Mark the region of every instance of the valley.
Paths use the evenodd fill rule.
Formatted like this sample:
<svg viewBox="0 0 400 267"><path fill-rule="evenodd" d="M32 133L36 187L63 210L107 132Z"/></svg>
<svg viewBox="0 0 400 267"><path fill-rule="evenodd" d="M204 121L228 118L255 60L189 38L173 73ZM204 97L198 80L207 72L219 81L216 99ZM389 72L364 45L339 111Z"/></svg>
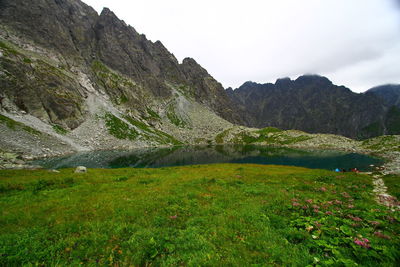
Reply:
<svg viewBox="0 0 400 267"><path fill-rule="evenodd" d="M99 12L79 0L1 0L0 8L0 266L329 266L397 266L400 261L399 203L400 155L400 84L380 85L360 94L317 74L302 75L295 79L281 78L274 83L246 82L237 89L226 88L193 58L187 57L180 61L159 41L152 41L107 8Z"/></svg>

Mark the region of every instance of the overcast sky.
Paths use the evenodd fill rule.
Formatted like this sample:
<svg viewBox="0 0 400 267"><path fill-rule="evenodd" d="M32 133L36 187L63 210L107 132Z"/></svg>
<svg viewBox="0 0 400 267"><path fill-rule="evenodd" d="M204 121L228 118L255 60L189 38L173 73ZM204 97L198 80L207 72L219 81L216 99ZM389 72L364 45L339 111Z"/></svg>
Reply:
<svg viewBox="0 0 400 267"><path fill-rule="evenodd" d="M313 73L326 76L336 84L344 85L357 92L361 92L377 85L389 83L400 83L400 0L235 0L131 0L82 0L100 13L103 7L108 7L120 18L153 41L160 40L180 62L186 57L192 57L225 87L237 88L246 81L250 80L258 83L275 82L276 78L287 77L295 78L306 73Z"/></svg>

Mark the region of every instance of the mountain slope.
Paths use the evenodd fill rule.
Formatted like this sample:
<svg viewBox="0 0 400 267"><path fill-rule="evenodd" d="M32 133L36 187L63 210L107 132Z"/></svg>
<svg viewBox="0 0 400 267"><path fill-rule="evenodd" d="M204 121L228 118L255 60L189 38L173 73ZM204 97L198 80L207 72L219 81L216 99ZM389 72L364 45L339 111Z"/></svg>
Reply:
<svg viewBox="0 0 400 267"><path fill-rule="evenodd" d="M233 111L233 105L222 86L211 75L192 59L187 58L180 64L173 55L158 41L154 43L121 20L111 11L105 8L99 15L90 7L78 0L36 0L28 2L21 0L1 0L0 6L0 108L4 116L17 122L24 123L40 131L60 137L54 129L58 129L78 147L89 149L157 145L174 142L171 135L184 142L203 142L212 136L214 132L241 122L241 118ZM38 119L42 123L29 123ZM88 144L84 144L88 140L96 140Z"/></svg>
<svg viewBox="0 0 400 267"><path fill-rule="evenodd" d="M372 94L358 94L345 87L332 84L327 78L315 75L305 75L293 80L288 78L280 79L274 84L260 84L247 82L236 90L228 89L227 93L239 107L248 126L260 128L270 126L286 129L296 129L314 133L330 133L342 135L353 138L366 138L381 135L388 132L386 120L390 106L386 105L383 100Z"/></svg>

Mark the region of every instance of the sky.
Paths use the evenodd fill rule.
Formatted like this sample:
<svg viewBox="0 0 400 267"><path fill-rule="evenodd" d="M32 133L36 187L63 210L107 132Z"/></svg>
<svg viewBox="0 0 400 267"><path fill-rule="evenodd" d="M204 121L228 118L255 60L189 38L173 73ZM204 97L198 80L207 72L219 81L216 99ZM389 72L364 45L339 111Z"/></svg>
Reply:
<svg viewBox="0 0 400 267"><path fill-rule="evenodd" d="M100 13L103 7L108 7L119 17L153 42L160 40L164 45L180 62L186 57L192 57L225 87L237 88L246 81L252 81L260 83L275 82L277 78L289 77L294 79L303 74L317 74L325 76L338 85L343 85L359 93L381 84L400 83L400 0L239 0L129 0L82 0Z"/></svg>

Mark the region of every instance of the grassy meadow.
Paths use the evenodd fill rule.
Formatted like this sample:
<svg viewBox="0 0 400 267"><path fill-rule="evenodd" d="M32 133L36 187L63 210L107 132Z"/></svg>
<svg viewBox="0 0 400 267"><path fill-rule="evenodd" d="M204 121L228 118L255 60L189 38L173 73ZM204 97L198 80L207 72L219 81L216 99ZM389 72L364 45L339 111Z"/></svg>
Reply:
<svg viewBox="0 0 400 267"><path fill-rule="evenodd" d="M372 192L372 179L366 175L350 173L339 174L330 171L281 166L226 164L214 164L153 169L90 169L85 174L75 174L72 169L63 169L58 173L42 170L0 170L0 266L79 266L325 266L400 266L399 214L376 204ZM398 192L398 186L389 189ZM397 178L390 177L392 183Z"/></svg>

